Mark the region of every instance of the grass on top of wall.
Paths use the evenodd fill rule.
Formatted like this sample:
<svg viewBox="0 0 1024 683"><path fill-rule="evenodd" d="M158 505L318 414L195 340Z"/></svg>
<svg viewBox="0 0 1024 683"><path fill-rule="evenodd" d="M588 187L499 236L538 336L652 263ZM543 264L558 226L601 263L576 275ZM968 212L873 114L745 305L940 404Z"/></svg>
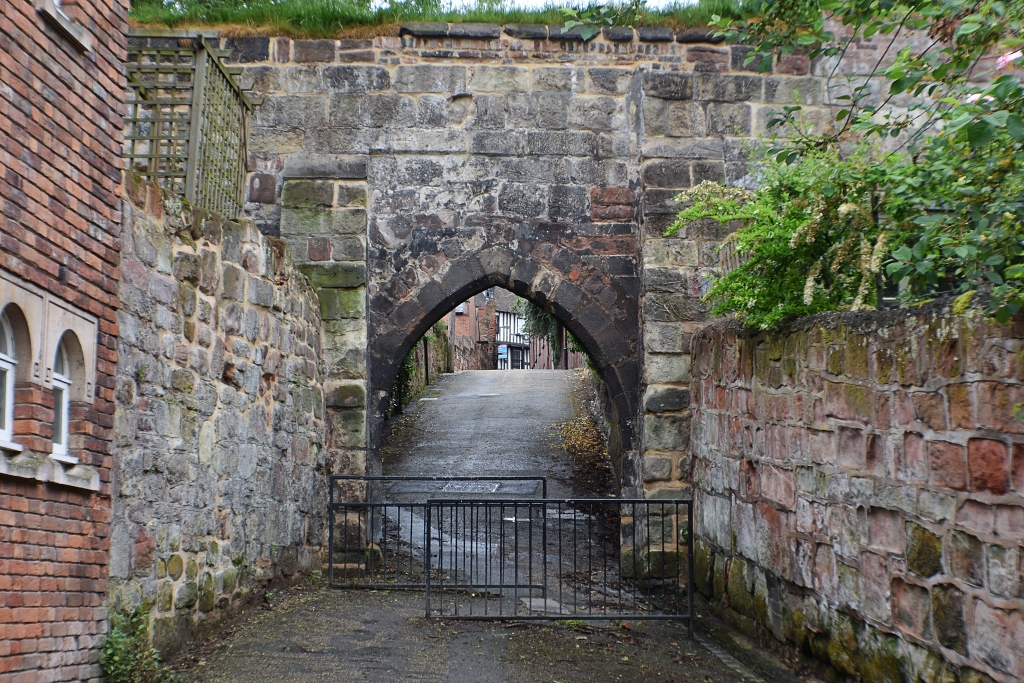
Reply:
<svg viewBox="0 0 1024 683"><path fill-rule="evenodd" d="M298 38L368 37L382 35L397 35L400 23L412 21L439 21L455 23L491 23L503 25L521 23L564 24L565 17L558 4L553 3L542 9L526 10L499 2L479 0L475 6L457 10L444 9L436 0L391 1L385 6L374 9L369 3L356 0L133 0L129 17L133 26L179 28L218 27L226 35L279 35ZM694 4L677 4L663 10L648 10L640 24L653 27L670 27L676 29L706 26L714 14L739 18L743 0L700 0Z"/></svg>

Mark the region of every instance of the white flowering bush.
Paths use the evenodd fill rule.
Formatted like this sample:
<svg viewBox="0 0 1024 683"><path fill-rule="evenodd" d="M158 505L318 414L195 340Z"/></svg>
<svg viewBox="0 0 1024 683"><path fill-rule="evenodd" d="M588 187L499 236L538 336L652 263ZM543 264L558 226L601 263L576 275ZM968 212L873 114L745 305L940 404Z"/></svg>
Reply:
<svg viewBox="0 0 1024 683"><path fill-rule="evenodd" d="M715 281L706 297L716 315L734 313L745 325L768 330L791 318L829 310L861 310L876 305L878 283L888 247L888 233L878 225L876 202L878 185L886 174L866 153L858 152L843 160L833 151L808 153L792 165L766 160L760 165L761 185L754 192L707 182L680 194L676 200L689 204L665 234L671 236L696 219L712 218L725 223L742 220L744 227L729 237L735 250L744 260L742 265Z"/></svg>

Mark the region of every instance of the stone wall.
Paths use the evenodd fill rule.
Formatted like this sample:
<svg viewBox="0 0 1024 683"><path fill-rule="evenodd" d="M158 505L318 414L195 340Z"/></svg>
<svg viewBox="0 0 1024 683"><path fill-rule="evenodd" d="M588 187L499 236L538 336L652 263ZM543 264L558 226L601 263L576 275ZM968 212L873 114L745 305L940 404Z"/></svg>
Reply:
<svg viewBox="0 0 1024 683"><path fill-rule="evenodd" d="M328 408L345 426L335 447L361 472L363 448L379 448L379 415L399 361L433 322L473 294L496 285L515 291L556 315L586 347L608 385L621 451L624 490L661 489L664 496L680 495L687 470L689 336L706 321L697 298L717 260L715 248L729 230L706 223L691 225L671 240L660 237L679 208L671 199L681 190L707 179L749 183L744 145L762 132L770 112L797 101L817 120L827 119L826 89L806 57L788 56L768 74L755 74L742 67L746 49L712 42L707 31L616 29L585 43L575 34L560 36L559 27L423 24L403 27L401 37L308 41L261 37L233 38L224 43L244 72L240 80L265 97L255 113L251 138L249 212L265 234L280 235L311 268L345 269L345 280L331 279L333 305L325 308L328 381L356 383L369 394L369 415L363 403Z"/></svg>
<svg viewBox="0 0 1024 683"><path fill-rule="evenodd" d="M124 201L119 357L116 376L116 471L110 560L111 608L126 611L143 604L151 610L154 644L161 649L175 648L200 623L221 617L268 583L320 568L327 495L321 319L317 298L280 240L260 235L251 221L232 222L182 205L149 186L129 180L130 197Z"/></svg>
<svg viewBox="0 0 1024 683"><path fill-rule="evenodd" d="M1014 406L1024 400L1024 324L992 325L976 314L960 318L935 305L930 309L812 318L785 332L744 336L727 322L712 325L693 337L693 483L696 491L697 579L700 589L725 607L736 623L793 643L827 661L839 672L872 681L1018 681L1024 678L1024 423L1014 420Z"/></svg>

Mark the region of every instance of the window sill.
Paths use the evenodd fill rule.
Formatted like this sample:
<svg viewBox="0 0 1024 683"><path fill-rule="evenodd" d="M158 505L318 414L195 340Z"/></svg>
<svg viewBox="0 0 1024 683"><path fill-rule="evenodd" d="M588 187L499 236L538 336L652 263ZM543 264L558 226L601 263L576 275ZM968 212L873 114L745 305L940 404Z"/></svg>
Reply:
<svg viewBox="0 0 1024 683"><path fill-rule="evenodd" d="M0 440L0 450L10 453L20 453L24 451L24 446L16 443Z"/></svg>
<svg viewBox="0 0 1024 683"><path fill-rule="evenodd" d="M99 471L90 466L61 462L52 457L44 456L31 452L20 452L12 457L8 455L0 455L0 475L14 477L99 492L100 486ZM13 451L5 447L0 449L9 453Z"/></svg>
<svg viewBox="0 0 1024 683"><path fill-rule="evenodd" d="M36 0L36 11L41 14L63 35L69 40L82 52L90 52L92 48L92 37L81 25L73 21L57 7L53 0Z"/></svg>

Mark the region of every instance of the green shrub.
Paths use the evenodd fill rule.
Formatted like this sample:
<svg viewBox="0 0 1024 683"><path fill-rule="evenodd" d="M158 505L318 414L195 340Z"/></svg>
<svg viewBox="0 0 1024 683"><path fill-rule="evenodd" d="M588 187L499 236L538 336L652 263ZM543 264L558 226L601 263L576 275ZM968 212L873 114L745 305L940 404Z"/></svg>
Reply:
<svg viewBox="0 0 1024 683"><path fill-rule="evenodd" d="M834 150L807 153L793 165L766 159L759 166L760 184L756 192L707 182L680 194L676 201L692 203L665 233L670 237L691 222L709 217L724 223L743 221L744 227L729 237L731 245L744 263L713 283L706 297L716 315L734 313L745 325L768 330L791 318L828 310L869 308L876 303L878 275L886 252L886 234L879 229L875 205L876 187L885 174L864 151L842 160Z"/></svg>
<svg viewBox="0 0 1024 683"><path fill-rule="evenodd" d="M107 683L177 683L182 679L169 668L161 664L159 653L150 643L148 609L138 608L130 614L114 614L111 619L111 629L107 636L101 658L101 666L106 676Z"/></svg>

